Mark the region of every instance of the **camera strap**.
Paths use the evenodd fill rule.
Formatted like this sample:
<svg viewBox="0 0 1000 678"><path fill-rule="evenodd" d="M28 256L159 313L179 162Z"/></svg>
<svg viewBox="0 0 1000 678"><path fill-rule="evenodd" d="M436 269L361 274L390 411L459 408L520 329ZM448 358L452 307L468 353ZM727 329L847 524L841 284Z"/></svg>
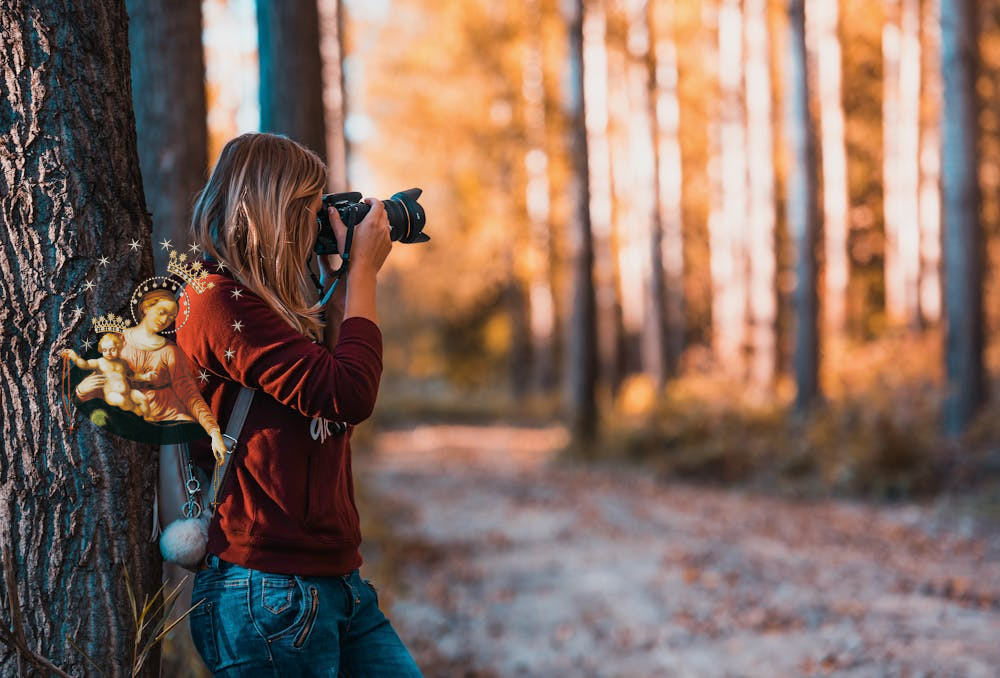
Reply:
<svg viewBox="0 0 1000 678"><path fill-rule="evenodd" d="M328 302L336 288L347 272L355 227L354 223L345 224L347 231L343 250L340 254L342 261L342 265L332 275L335 279L328 289L324 293L323 286L326 281L317 279L313 274L313 279L317 287L320 297L320 302L321 306L325 306Z"/></svg>

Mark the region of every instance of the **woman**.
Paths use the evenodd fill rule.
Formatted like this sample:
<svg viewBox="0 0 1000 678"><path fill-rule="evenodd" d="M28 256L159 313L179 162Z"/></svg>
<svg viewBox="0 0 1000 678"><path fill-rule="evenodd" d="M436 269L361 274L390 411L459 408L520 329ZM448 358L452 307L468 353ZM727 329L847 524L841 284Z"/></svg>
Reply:
<svg viewBox="0 0 1000 678"><path fill-rule="evenodd" d="M214 456L220 457L225 454L225 444L217 421L195 384L187 359L178 346L159 334L173 323L178 313L178 304L173 294L165 289L153 289L142 296L137 307L142 318L138 324L121 332L124 342L119 356L126 361L135 375L141 375L142 379L135 382L134 386L146 399L146 409L142 416L146 421L161 424L185 422L197 422L209 435ZM84 379L75 389L81 402L100 397L107 378L101 374L94 374Z"/></svg>
<svg viewBox="0 0 1000 678"><path fill-rule="evenodd" d="M241 385L256 391L209 529L208 557L195 578L191 627L195 644L209 668L218 676L297 675L419 676L419 669L378 606L374 588L359 576L359 521L354 499L349 439L352 426L366 419L373 409L381 373L381 339L376 312L376 277L391 247L387 219L378 200L355 230L347 278L323 309L316 304L307 266L317 234L316 218L326 180L325 166L315 154L283 136L248 133L229 142L195 204L192 226L196 243L209 255L212 289L191 296L190 317L176 338L199 374L199 388L223 423L227 422ZM192 445L192 453L206 468L213 462L206 445ZM345 231L335 211L329 212L342 247ZM323 274L330 274L332 261L320 261Z"/></svg>

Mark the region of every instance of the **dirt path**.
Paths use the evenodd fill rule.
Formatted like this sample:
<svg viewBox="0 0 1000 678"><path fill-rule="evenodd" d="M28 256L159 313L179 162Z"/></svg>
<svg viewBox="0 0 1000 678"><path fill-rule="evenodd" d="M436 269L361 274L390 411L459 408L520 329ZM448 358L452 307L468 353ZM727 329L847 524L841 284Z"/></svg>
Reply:
<svg viewBox="0 0 1000 678"><path fill-rule="evenodd" d="M551 463L553 453L564 441L563 431L439 426L382 434L360 472L380 510L393 524L394 536L372 540L371 552L394 561L393 621L430 675L529 676L1000 676L1000 528L989 531L925 506L880 507L829 501L807 503L655 481L640 471L571 467Z"/></svg>

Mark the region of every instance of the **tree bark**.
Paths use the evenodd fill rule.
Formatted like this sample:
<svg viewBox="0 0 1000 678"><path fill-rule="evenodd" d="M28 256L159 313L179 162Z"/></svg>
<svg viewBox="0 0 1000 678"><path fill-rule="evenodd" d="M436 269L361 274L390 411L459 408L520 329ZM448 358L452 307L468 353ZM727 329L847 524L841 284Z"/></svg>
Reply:
<svg viewBox="0 0 1000 678"><path fill-rule="evenodd" d="M207 170L207 135L205 81L205 65L202 46L201 0L128 0L130 53L132 58L132 92L135 105L137 139L145 194L153 218L152 245L156 273L166 274L168 250L156 244L165 240L171 242L174 248L183 251L189 243L188 233L194 196L205 182Z"/></svg>
<svg viewBox="0 0 1000 678"><path fill-rule="evenodd" d="M809 108L809 95L806 65L804 0L788 0L788 31L785 97L785 131L789 156L787 169L786 204L788 225L795 252L794 256L796 276L794 299L795 316L794 369L796 388L795 408L800 414L811 408L820 396L818 377L818 354L817 281L815 252L818 226L815 154L813 129Z"/></svg>
<svg viewBox="0 0 1000 678"><path fill-rule="evenodd" d="M327 156L323 101L323 83L320 50L319 18L316 0L257 0L259 44L261 130L286 135L308 147L325 159Z"/></svg>
<svg viewBox="0 0 1000 678"><path fill-rule="evenodd" d="M130 89L127 14L121 0L95 0L83 6L50 0L42 2L3 0L0 6L4 106L0 110L3 139L0 162L5 179L0 188L0 265L2 346L0 401L3 413L0 464L0 547L13 554L27 644L65 670L81 676L91 668L69 643L70 638L113 676L129 673L133 632L123 570L126 566L139 599L159 588L162 561L156 548L148 543L156 463L150 448L108 436L89 423L67 415L60 400L60 349L80 349L95 315L124 312L133 287L153 271L149 251L131 252L128 241L148 242L150 225L142 190ZM9 647L1 646L0 663L4 677L17 674ZM153 652L143 676L157 673L158 652ZM100 256L111 258L111 267L98 262ZM3 624L8 625L10 609L3 609Z"/></svg>
<svg viewBox="0 0 1000 678"><path fill-rule="evenodd" d="M983 319L982 296L983 273L982 232L980 221L980 190L978 182L976 91L977 34L973 3L966 0L940 0L942 72L944 90L942 129L942 189L943 211L944 297L946 320L945 363L948 389L943 411L943 424L946 435L958 435L965 429L986 399L986 388L983 367Z"/></svg>
<svg viewBox="0 0 1000 678"><path fill-rule="evenodd" d="M348 191L347 161L349 146L344 132L347 113L347 104L343 65L346 48L343 11L343 3L339 0L319 0L318 11L321 24L320 39L320 52L322 57L323 95L325 118L328 177L328 186L331 193Z"/></svg>
<svg viewBox="0 0 1000 678"><path fill-rule="evenodd" d="M595 392L597 353L596 349L595 300L593 273L594 258L590 216L590 190L587 127L585 121L583 53L583 28L584 0L573 0L562 4L566 19L568 42L568 86L564 103L569 126L572 177L570 181L570 194L574 197L571 218L572 301L567 331L566 393L571 434L578 444L589 445L595 440L598 428Z"/></svg>

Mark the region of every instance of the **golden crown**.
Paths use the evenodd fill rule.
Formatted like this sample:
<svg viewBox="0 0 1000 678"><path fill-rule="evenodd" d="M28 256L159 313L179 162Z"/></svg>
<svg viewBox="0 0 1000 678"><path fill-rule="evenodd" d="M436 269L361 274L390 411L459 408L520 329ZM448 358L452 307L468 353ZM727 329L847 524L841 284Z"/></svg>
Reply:
<svg viewBox="0 0 1000 678"><path fill-rule="evenodd" d="M101 334L109 332L114 332L121 333L128 327L124 318L113 314L108 315L92 319L93 328L97 334Z"/></svg>
<svg viewBox="0 0 1000 678"><path fill-rule="evenodd" d="M187 258L187 254L179 254L175 251L171 251L169 256L168 267L168 273L176 275L189 285L199 294L210 288L214 287L214 283L205 280L209 272L203 270L203 266L200 262L186 263Z"/></svg>

